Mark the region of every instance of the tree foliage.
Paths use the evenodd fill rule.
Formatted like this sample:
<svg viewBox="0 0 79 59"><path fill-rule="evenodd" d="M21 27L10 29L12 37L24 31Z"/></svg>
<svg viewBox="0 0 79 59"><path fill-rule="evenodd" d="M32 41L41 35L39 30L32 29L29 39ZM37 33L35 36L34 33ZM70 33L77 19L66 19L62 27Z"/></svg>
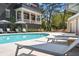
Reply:
<svg viewBox="0 0 79 59"><path fill-rule="evenodd" d="M46 30L46 23L43 19L42 21L41 28L44 28L42 29Z"/></svg>
<svg viewBox="0 0 79 59"><path fill-rule="evenodd" d="M54 25L52 24L52 20L50 19L53 19L52 15L53 17L55 13L60 12L60 9L56 9L59 8L63 7L63 4L57 3L48 4L50 3L46 4L44 4L46 8L43 10L45 10L43 14L43 15L45 19L46 22L47 20L45 27L46 25L46 30L49 31L51 31L53 25L56 29L59 25ZM53 22L57 24L59 23L56 23L56 21Z"/></svg>
<svg viewBox="0 0 79 59"><path fill-rule="evenodd" d="M67 19L74 14L74 13L67 11L65 7L67 6L64 4L46 4L46 9L44 9L44 11L43 15L45 20L42 22L43 24L42 23L43 27L41 27L45 29L43 30L50 31L52 30L50 29L66 29L67 27ZM48 16L49 14L49 18ZM62 9L62 7L63 7L63 8Z"/></svg>
<svg viewBox="0 0 79 59"><path fill-rule="evenodd" d="M71 12L66 11L65 15L64 12L60 13L58 13L54 16L51 17L54 17L50 20L52 20L53 29L66 29L67 27L67 22L68 18L72 16L74 14ZM64 17L64 18L63 19L63 17Z"/></svg>

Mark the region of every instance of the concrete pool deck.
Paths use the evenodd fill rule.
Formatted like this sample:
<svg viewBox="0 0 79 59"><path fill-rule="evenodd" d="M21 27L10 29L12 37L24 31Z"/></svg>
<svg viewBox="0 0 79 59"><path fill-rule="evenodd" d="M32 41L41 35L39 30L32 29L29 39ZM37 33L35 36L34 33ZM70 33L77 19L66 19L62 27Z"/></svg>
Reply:
<svg viewBox="0 0 79 59"><path fill-rule="evenodd" d="M32 40L28 40L16 42L3 44L0 44L0 56L15 56L16 47L18 47L14 44L16 43L24 45L31 45L43 43L47 42L47 37L43 37L38 39ZM28 56L28 52L30 52L30 50L28 49L24 49L24 48L20 50L19 51L18 55L21 56ZM52 55L51 55L39 52L35 51L34 50L31 54L31 56L36 56L34 55L39 56L54 56ZM59 32L38 32L41 33L49 33L49 37L51 35L61 35L65 33ZM71 35L76 35L74 34L68 34ZM68 35L67 33L66 35Z"/></svg>

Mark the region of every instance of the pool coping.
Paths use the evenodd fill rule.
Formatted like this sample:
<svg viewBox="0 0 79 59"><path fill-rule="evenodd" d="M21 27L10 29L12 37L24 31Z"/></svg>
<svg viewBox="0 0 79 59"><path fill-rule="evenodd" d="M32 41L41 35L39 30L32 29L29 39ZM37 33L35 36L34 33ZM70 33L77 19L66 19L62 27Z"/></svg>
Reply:
<svg viewBox="0 0 79 59"><path fill-rule="evenodd" d="M0 34L1 35L5 35L16 34L27 34L30 33L28 34L35 33L41 33L50 34L47 32L26 32L24 33L4 33Z"/></svg>

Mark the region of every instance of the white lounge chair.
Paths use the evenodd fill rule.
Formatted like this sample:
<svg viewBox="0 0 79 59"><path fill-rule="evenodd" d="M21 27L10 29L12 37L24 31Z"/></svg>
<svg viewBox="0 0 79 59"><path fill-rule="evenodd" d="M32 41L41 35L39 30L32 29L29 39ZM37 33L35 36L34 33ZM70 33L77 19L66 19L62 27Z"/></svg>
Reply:
<svg viewBox="0 0 79 59"><path fill-rule="evenodd" d="M16 32L20 32L18 28L15 29Z"/></svg>
<svg viewBox="0 0 79 59"><path fill-rule="evenodd" d="M0 33L4 33L3 29L1 27L0 29Z"/></svg>
<svg viewBox="0 0 79 59"><path fill-rule="evenodd" d="M11 29L9 28L7 28L7 32L10 33L11 31Z"/></svg>
<svg viewBox="0 0 79 59"><path fill-rule="evenodd" d="M23 27L22 32L26 32L26 29L24 28Z"/></svg>
<svg viewBox="0 0 79 59"><path fill-rule="evenodd" d="M68 52L72 50L72 48L73 48L79 43L79 39L76 39L72 44L68 46L59 44L51 43L46 43L34 45L26 46L28 45L21 45L17 44L17 48L16 51L15 56L17 56L19 49L25 48L33 50L31 52L34 50L37 51L49 54L54 55L58 55L56 56L60 55L60 56L64 55L68 55Z"/></svg>
<svg viewBox="0 0 79 59"><path fill-rule="evenodd" d="M46 37L48 38L47 42L49 42L51 40L53 42L59 40L63 40L67 41L67 38L68 40L71 36L73 39L77 39L77 36L73 36L63 35L56 35L58 36L52 35L54 36L50 36Z"/></svg>

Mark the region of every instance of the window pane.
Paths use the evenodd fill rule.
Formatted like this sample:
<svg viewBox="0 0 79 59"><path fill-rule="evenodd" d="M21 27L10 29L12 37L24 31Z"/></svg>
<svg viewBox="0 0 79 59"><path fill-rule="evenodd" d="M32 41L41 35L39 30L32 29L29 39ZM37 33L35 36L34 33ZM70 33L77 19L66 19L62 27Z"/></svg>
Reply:
<svg viewBox="0 0 79 59"><path fill-rule="evenodd" d="M17 11L17 19L21 19L21 11Z"/></svg>
<svg viewBox="0 0 79 59"><path fill-rule="evenodd" d="M29 19L29 13L24 12L24 19Z"/></svg>
<svg viewBox="0 0 79 59"><path fill-rule="evenodd" d="M37 16L37 21L40 21L40 16Z"/></svg>
<svg viewBox="0 0 79 59"><path fill-rule="evenodd" d="M35 20L35 15L33 13L31 16L32 20Z"/></svg>
<svg viewBox="0 0 79 59"><path fill-rule="evenodd" d="M6 11L6 18L10 18L10 10L8 9L4 10Z"/></svg>

